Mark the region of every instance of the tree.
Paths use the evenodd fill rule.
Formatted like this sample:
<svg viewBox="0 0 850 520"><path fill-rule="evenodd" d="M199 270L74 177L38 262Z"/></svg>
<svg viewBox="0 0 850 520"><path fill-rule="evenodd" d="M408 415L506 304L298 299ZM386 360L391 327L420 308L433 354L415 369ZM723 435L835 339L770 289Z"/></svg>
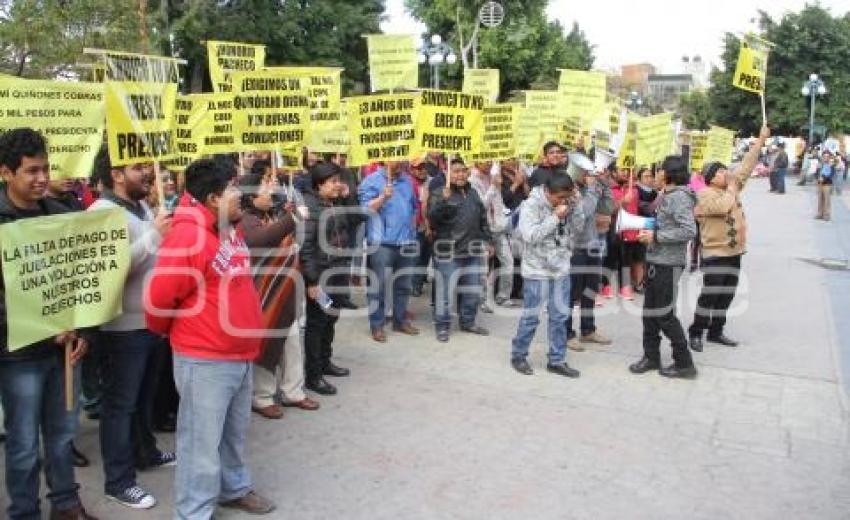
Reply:
<svg viewBox="0 0 850 520"><path fill-rule="evenodd" d="M362 91L368 83L368 63L366 43L361 34L380 33L380 23L384 8L384 0L304 0L280 2L271 2L267 0L235 0L219 3L201 0L187 0L182 7L170 7L168 11L177 54L188 61L192 79L192 90L199 91L202 84L210 85L205 73L207 60L205 47L202 42L209 39L266 44L266 63L270 65L310 65L343 67L343 90L345 94Z"/></svg>
<svg viewBox="0 0 850 520"><path fill-rule="evenodd" d="M708 130L714 119L711 103L707 92L699 90L693 91L681 94L679 100L679 115L683 122L685 128L692 130Z"/></svg>
<svg viewBox="0 0 850 520"><path fill-rule="evenodd" d="M813 71L821 77L829 89L829 94L817 98L816 122L827 126L832 132L847 132L850 128L850 91L844 87L850 82L850 72L845 64L850 63L850 14L837 19L819 5L808 5L800 12L787 14L777 22L763 12L760 19L761 37L778 44L769 54L766 87L766 101L768 121L776 134L798 135L808 123L809 101L800 91L803 82ZM756 134L761 123L761 111L759 97L733 87L731 83L737 60L740 41L735 36L726 34L722 59L725 70L715 69L712 73L712 86L709 91L710 102L719 124L749 134Z"/></svg>
<svg viewBox="0 0 850 520"><path fill-rule="evenodd" d="M137 0L0 0L0 72L29 78L88 77L87 72L77 64L88 60L81 55L85 47L109 48L134 52L141 51L140 22Z"/></svg>
<svg viewBox="0 0 850 520"><path fill-rule="evenodd" d="M503 24L495 28L481 28L478 34L478 46L471 47L472 59L466 59L469 66L484 68L496 68L500 70L501 94L502 99L509 98L513 91L533 88L552 89L557 86L559 68L589 70L594 62L593 47L576 23L567 35L560 22L547 22L545 12L546 0L511 0L501 2L506 13ZM456 50L469 45L469 39L475 30L478 10L484 2L480 1L471 2L456 0L406 0L405 5L414 17L424 22L431 32L441 34ZM449 71L447 86L457 88L462 80L462 68L458 67Z"/></svg>

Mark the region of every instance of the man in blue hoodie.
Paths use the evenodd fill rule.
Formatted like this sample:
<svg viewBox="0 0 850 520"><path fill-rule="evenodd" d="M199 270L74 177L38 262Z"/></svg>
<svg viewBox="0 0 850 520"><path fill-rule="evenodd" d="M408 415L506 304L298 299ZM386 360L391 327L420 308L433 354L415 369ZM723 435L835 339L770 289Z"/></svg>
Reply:
<svg viewBox="0 0 850 520"><path fill-rule="evenodd" d="M384 327L386 318L385 309L388 294L392 294L390 302L393 308L393 330L408 335L416 335L420 332L406 318L408 302L412 287L412 277L419 255L415 220L418 208L414 186L408 174L402 173L399 163L389 162L365 179L358 188L358 197L361 205L369 214L367 240L369 250L368 265L370 272L370 286L367 294L370 314L369 318L372 337L377 342L387 342Z"/></svg>

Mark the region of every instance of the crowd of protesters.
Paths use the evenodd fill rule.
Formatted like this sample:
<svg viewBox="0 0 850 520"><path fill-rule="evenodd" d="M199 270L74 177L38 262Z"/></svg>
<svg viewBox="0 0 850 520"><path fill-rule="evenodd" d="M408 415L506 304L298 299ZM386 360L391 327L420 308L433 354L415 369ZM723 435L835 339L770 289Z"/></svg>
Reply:
<svg viewBox="0 0 850 520"><path fill-rule="evenodd" d="M0 392L5 413L6 484L11 518L38 517L42 458L50 491L51 519L94 518L82 507L73 469L89 462L73 445L81 408L99 422L105 496L135 510L155 507L156 499L143 484L144 472L174 465L176 518L210 518L219 505L262 515L276 506L256 491L244 454L251 411L270 420L283 418L286 406L312 412L320 408L319 398L338 393L330 378L349 376L350 370L334 363L335 328L342 311L356 309L355 288L365 283L369 335L377 344L429 333L411 310L411 298L429 298L434 339L447 343L453 334L489 335L479 314L517 307L518 323L510 348L510 365L520 374L533 375L528 352L542 315L547 320L549 373L574 378L581 375L566 353L613 342L596 327L595 311L609 299L643 297L642 357L627 368L636 375L655 370L667 377L692 379L698 376L691 351L702 352L704 340L726 346L738 345L725 331L726 314L735 295L748 230L740 196L771 134L766 127L734 164L711 163L692 173L685 158L673 154L654 167L622 169L595 161L596 151L547 142L534 169L517 160L473 163L435 153L407 161L348 168L343 154L306 154L296 168L269 152L198 159L177 176L163 167L158 180L150 163L113 167L105 150L99 154L88 183L50 180L47 141L37 132L21 128L0 135L0 171L6 184L0 194L0 223L77 211L120 208L126 212L130 242L130 269L123 290L123 314L94 330L69 331L12 353L6 346L6 299L1 298ZM700 264L704 281L694 318L686 331L676 316L677 288L684 269ZM829 194L846 172L842 160L826 152L803 165L804 171L816 160L820 218L829 219ZM73 342L79 398L75 410L64 410L60 346ZM784 193L788 158L781 146L771 151L771 192ZM176 452L162 450L154 432L176 432ZM674 364L661 365L662 333L671 342ZM154 187L162 183L162 201ZM39 431L45 451L39 454Z"/></svg>

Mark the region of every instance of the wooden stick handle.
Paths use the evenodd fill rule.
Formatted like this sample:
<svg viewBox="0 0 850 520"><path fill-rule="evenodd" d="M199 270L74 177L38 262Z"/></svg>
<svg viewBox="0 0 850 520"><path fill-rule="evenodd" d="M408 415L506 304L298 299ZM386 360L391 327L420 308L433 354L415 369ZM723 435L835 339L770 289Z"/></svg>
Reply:
<svg viewBox="0 0 850 520"><path fill-rule="evenodd" d="M65 397L66 411L71 412L74 408L74 377L73 368L71 362L71 356L75 340L69 340L65 342L64 357L65 385Z"/></svg>

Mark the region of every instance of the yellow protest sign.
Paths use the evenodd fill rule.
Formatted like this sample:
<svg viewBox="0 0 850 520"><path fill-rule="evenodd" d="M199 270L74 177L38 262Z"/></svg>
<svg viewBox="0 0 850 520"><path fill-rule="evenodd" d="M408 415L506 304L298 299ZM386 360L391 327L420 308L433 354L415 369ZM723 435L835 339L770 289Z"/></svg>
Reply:
<svg viewBox="0 0 850 520"><path fill-rule="evenodd" d="M264 70L277 73L303 76L307 82L307 93L310 104L309 137L307 145L310 150L317 152L336 152L338 147L339 135L346 132L345 125L340 108L341 98L341 75L342 69L326 67L268 67Z"/></svg>
<svg viewBox="0 0 850 520"><path fill-rule="evenodd" d="M340 105L340 120L339 124L324 132L311 138L310 149L317 152L324 153L332 153L349 154L351 143L348 127L349 116L347 100L341 100Z"/></svg>
<svg viewBox="0 0 850 520"><path fill-rule="evenodd" d="M463 156L467 156L480 148L484 103L484 97L457 92L425 89L418 94L420 103L416 126L416 143L413 148L413 154L418 156L431 151L436 151Z"/></svg>
<svg viewBox="0 0 850 520"><path fill-rule="evenodd" d="M203 155L229 153L236 150L233 126L233 117L234 99L231 93L208 93L206 94L191 94L192 97L206 103L207 107L199 135L203 137L203 142L199 143Z"/></svg>
<svg viewBox="0 0 850 520"><path fill-rule="evenodd" d="M742 40L735 72L732 81L733 86L754 93L760 94L764 92L769 48L767 43L753 35L749 35Z"/></svg>
<svg viewBox="0 0 850 520"><path fill-rule="evenodd" d="M707 134L705 158L705 162L716 161L728 165L734 150L734 131L717 126L712 126Z"/></svg>
<svg viewBox="0 0 850 520"><path fill-rule="evenodd" d="M492 104L484 107L482 131L480 142L480 150L465 157L473 161L486 161L505 160L514 157L516 153L516 136L518 105L504 103L506 104Z"/></svg>
<svg viewBox="0 0 850 520"><path fill-rule="evenodd" d="M636 139L635 144L635 161L637 165L648 165L652 163L661 161L672 152L675 137L672 126L672 113L663 113L643 118L635 122Z"/></svg>
<svg viewBox="0 0 850 520"><path fill-rule="evenodd" d="M169 57L137 54L114 51L108 51L102 55L104 67L103 81L154 83L179 83L179 76L178 59Z"/></svg>
<svg viewBox="0 0 850 520"><path fill-rule="evenodd" d="M564 120L561 107L561 99L557 91L542 91L530 90L525 92L525 107L537 113L539 120L538 126L540 134L537 147L541 148L544 142L558 138L561 131L561 125Z"/></svg>
<svg viewBox="0 0 850 520"><path fill-rule="evenodd" d="M371 91L414 89L418 88L418 57L416 47L416 37L411 35L373 34L367 36L369 67Z"/></svg>
<svg viewBox="0 0 850 520"><path fill-rule="evenodd" d="M258 72L264 67L266 50L265 45L257 45L244 43L221 41L207 41L208 66L213 89L214 92L232 92L231 74L237 72Z"/></svg>
<svg viewBox="0 0 850 520"><path fill-rule="evenodd" d="M13 351L54 336L65 331L100 325L109 321L121 313L123 288L130 264L130 257L127 224L124 208L57 215L19 220L0 226L0 251L2 262L8 329L8 348Z"/></svg>
<svg viewBox="0 0 850 520"><path fill-rule="evenodd" d="M515 130L516 134L515 141L517 158L530 162L534 162L541 153L540 140L541 142L541 134L539 124L539 113L523 106L516 106L515 110L516 128Z"/></svg>
<svg viewBox="0 0 850 520"><path fill-rule="evenodd" d="M587 117L591 114L595 114L606 103L606 78L605 73L565 69L560 69L560 76L558 88L558 92L561 97L562 108L565 115Z"/></svg>
<svg viewBox="0 0 850 520"><path fill-rule="evenodd" d="M249 73L236 73L232 74L233 98L233 127L236 151L269 150L277 150L303 146L308 136L310 113L310 102L307 94L309 79L303 76L262 71Z"/></svg>
<svg viewBox="0 0 850 520"><path fill-rule="evenodd" d="M175 142L178 153L177 157L167 164L169 169L175 171L182 171L192 162L203 154L202 145L207 136L209 130L208 119L208 102L199 95L178 95L175 108Z"/></svg>
<svg viewBox="0 0 850 520"><path fill-rule="evenodd" d="M483 96L489 103L494 103L498 100L500 89L500 80L499 69L465 69L463 79L462 92L470 94Z"/></svg>
<svg viewBox="0 0 850 520"><path fill-rule="evenodd" d="M349 130L351 147L348 163L353 166L363 165L376 161L401 161L411 157L415 139L416 118L419 105L419 96L415 94L396 94L392 95L375 95L347 98Z"/></svg>
<svg viewBox="0 0 850 520"><path fill-rule="evenodd" d="M691 132L689 138L689 152L690 158L689 163L690 171L694 172L702 170L705 163L705 155L708 137L705 132Z"/></svg>
<svg viewBox="0 0 850 520"><path fill-rule="evenodd" d="M85 178L89 176L94 159L102 143L105 115L102 84L28 80L4 75L0 80L0 131L23 127L30 127L40 132L47 139L52 178Z"/></svg>
<svg viewBox="0 0 850 520"><path fill-rule="evenodd" d="M176 158L177 150L174 139L174 115L178 85L171 83L118 82L108 80L105 84L105 93L108 148L111 162L115 167L143 162L163 161Z"/></svg>
<svg viewBox="0 0 850 520"><path fill-rule="evenodd" d="M576 150L579 148L584 148L586 144L586 139L589 138L589 134L584 128L582 124L583 119L579 116L570 116L563 119L559 126L558 140L569 150Z"/></svg>

